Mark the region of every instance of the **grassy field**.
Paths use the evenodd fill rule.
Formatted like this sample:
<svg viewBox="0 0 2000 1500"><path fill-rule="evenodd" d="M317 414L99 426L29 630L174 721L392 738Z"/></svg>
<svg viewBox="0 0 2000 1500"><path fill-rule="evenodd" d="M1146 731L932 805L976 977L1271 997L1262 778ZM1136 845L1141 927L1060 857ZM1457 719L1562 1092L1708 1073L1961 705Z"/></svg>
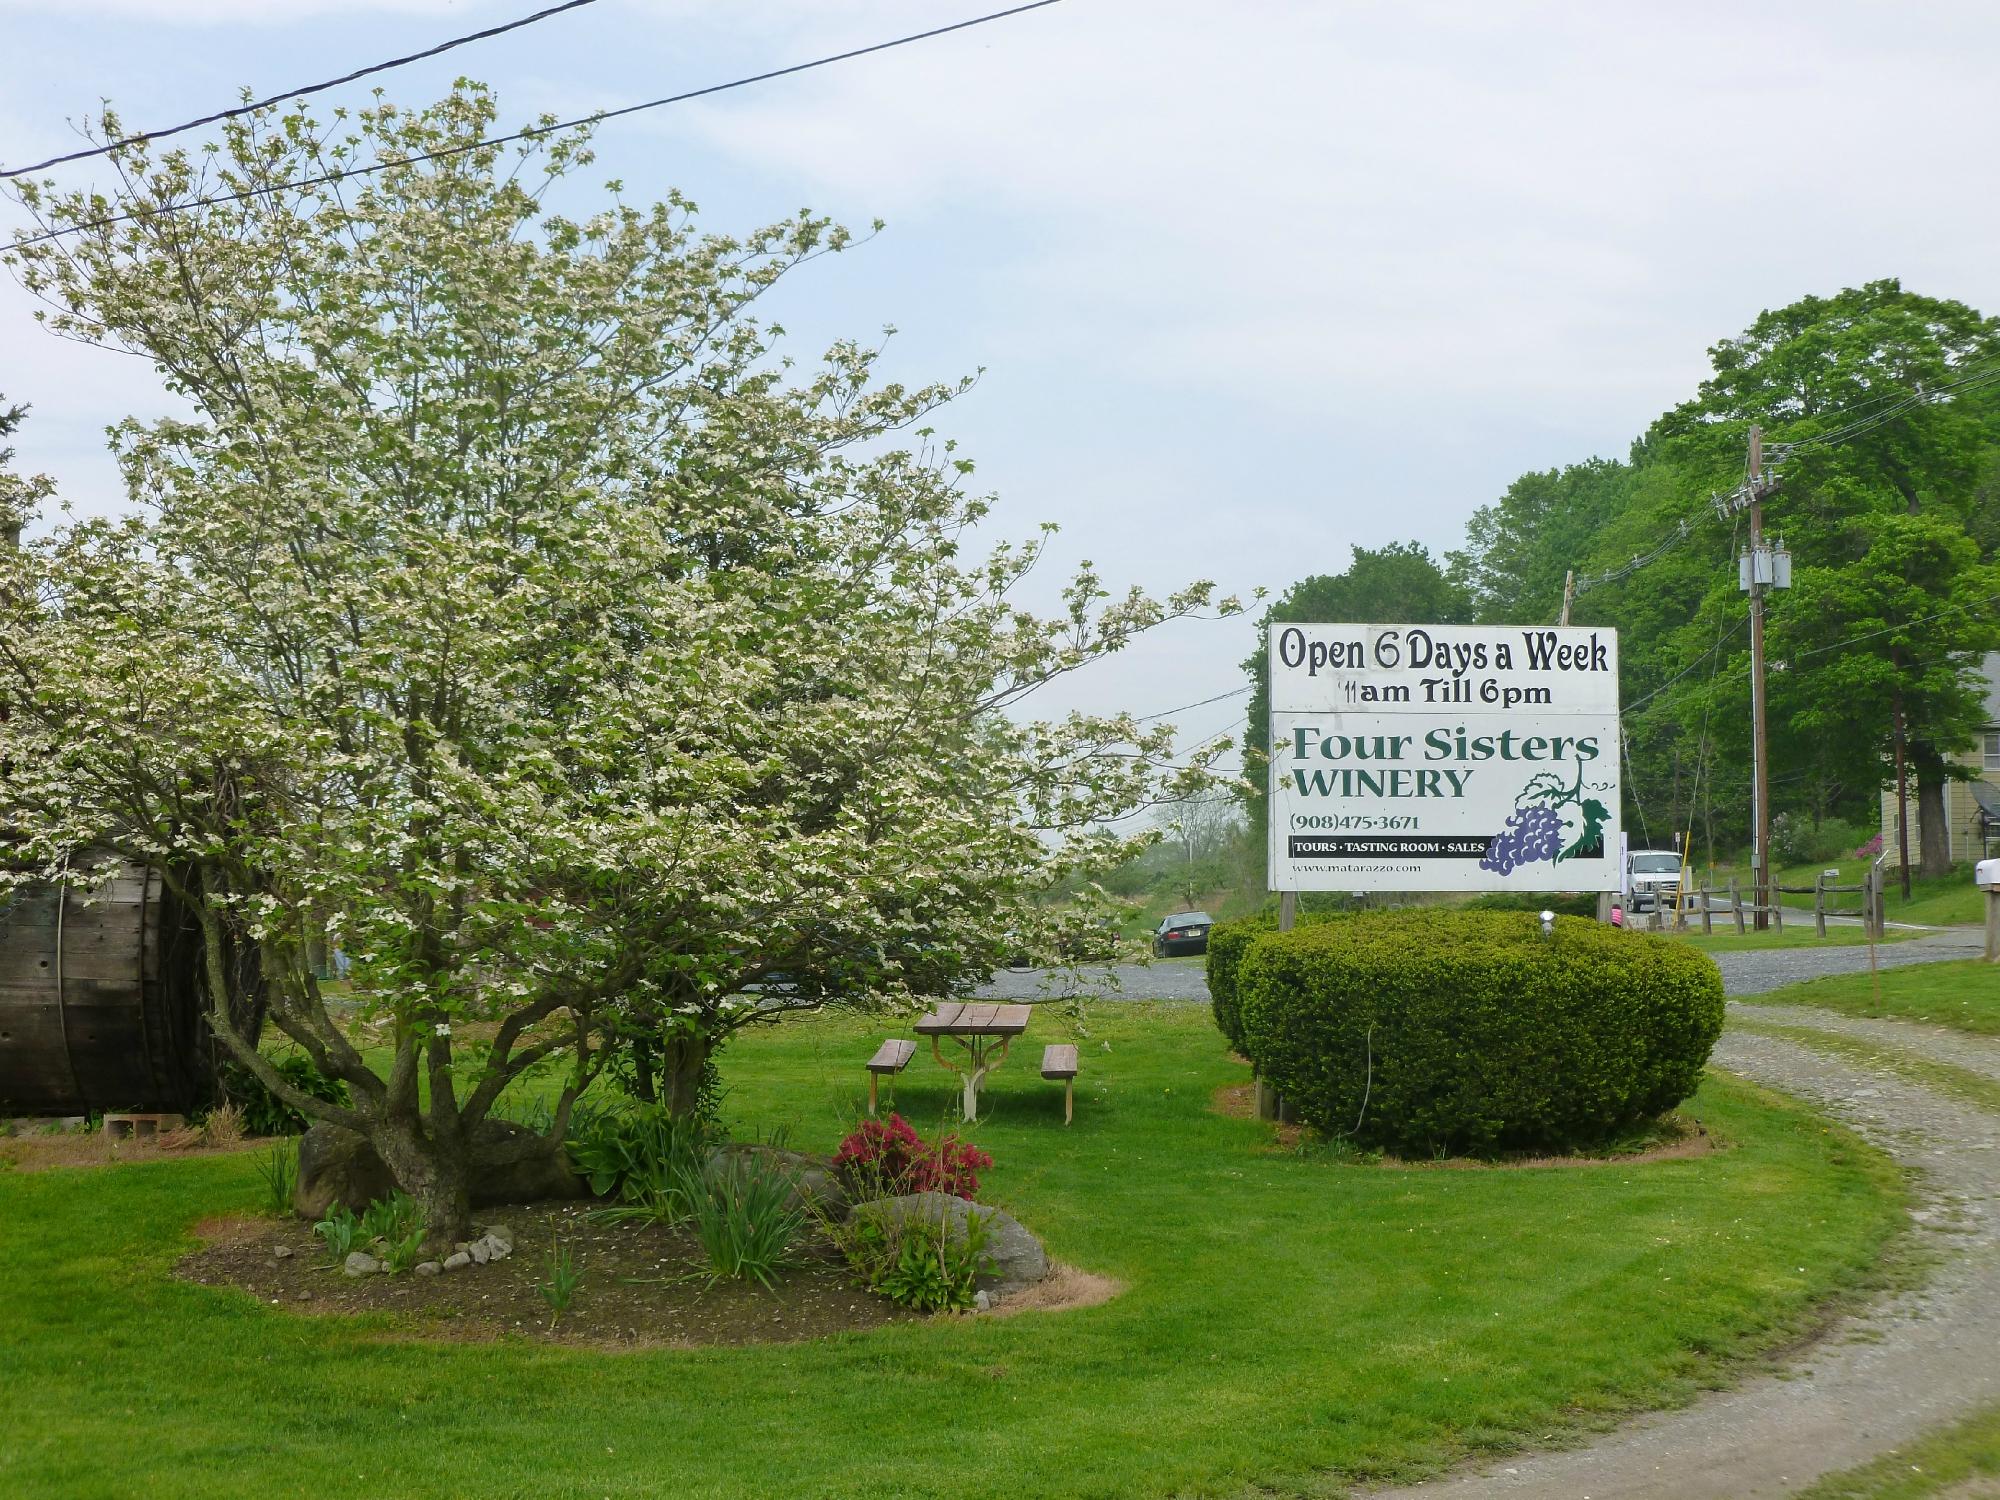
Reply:
<svg viewBox="0 0 2000 1500"><path fill-rule="evenodd" d="M1799 1495L1798 1500L1963 1500L2000 1494L2000 1484L1981 1485L1978 1481L2000 1479L2000 1407L1990 1408L1960 1423L1894 1451L1865 1466L1823 1479Z"/></svg>
<svg viewBox="0 0 2000 1500"><path fill-rule="evenodd" d="M1975 1033L2000 1036L2000 966L1977 959L1883 969L1873 983L1867 973L1827 977L1787 987L1756 998L1760 1004L1815 1006L1854 1015L1925 1021ZM1880 983L1878 1004L1874 983Z"/></svg>
<svg viewBox="0 0 2000 1500"><path fill-rule="evenodd" d="M1160 920L1170 914L1193 910L1205 911L1217 921L1233 920L1253 913L1261 903L1262 896L1242 888L1207 891L1191 907L1184 895L1155 891L1136 898L1134 907L1120 924L1119 937L1135 943L1148 943Z"/></svg>
<svg viewBox="0 0 2000 1500"><path fill-rule="evenodd" d="M259 1191L247 1156L0 1176L0 1369L7 1373L0 1492L11 1499L369 1495L509 1497L1225 1495L1422 1468L1556 1436L1634 1408L1671 1403L1729 1375L1734 1359L1798 1336L1828 1300L1866 1284L1902 1217L1902 1189L1881 1157L1837 1129L1745 1085L1713 1076L1689 1109L1730 1148L1687 1160L1519 1170L1385 1169L1272 1148L1267 1127L1210 1110L1215 1089L1244 1081L1201 1006L1102 1005L1091 1017L1074 1128L1061 1126L1061 1094L1020 1061L996 1074L976 1139L999 1160L983 1192L1043 1234L1056 1257L1127 1282L1124 1295L1090 1310L895 1326L809 1344L610 1353L512 1340L474 1346L422 1341L392 1322L315 1319L171 1277L201 1218L253 1210ZM795 1143L828 1148L859 1107L863 1060L882 1029L831 1019L797 1024L734 1047L724 1059L728 1115L746 1129L788 1128ZM953 1081L920 1056L899 1087L902 1112L928 1131L948 1116ZM1047 1012L1026 1040L1056 1041L1066 1026Z"/></svg>
<svg viewBox="0 0 2000 1500"><path fill-rule="evenodd" d="M1866 935L1859 927L1829 926L1826 937L1819 938L1809 917L1802 923L1788 922L1783 930L1768 929L1762 932L1752 929L1738 935L1731 924L1717 923L1714 933L1703 935L1698 929L1684 934L1663 934L1706 952L1723 952L1786 948L1866 945ZM1922 930L1890 928L1882 941L1892 943L1923 936Z"/></svg>

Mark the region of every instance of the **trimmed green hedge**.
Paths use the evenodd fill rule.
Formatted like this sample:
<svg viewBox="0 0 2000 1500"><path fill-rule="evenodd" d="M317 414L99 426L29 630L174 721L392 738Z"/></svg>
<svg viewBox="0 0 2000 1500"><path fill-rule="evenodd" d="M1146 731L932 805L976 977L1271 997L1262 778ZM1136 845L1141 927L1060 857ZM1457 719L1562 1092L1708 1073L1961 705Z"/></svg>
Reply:
<svg viewBox="0 0 2000 1500"><path fill-rule="evenodd" d="M1707 956L1685 945L1579 918L1559 917L1549 939L1531 914L1435 911L1370 914L1284 933L1253 932L1223 958L1231 1017L1242 1050L1289 1102L1297 1118L1328 1133L1408 1155L1587 1146L1670 1109L1693 1092L1724 1020L1721 974ZM1211 934L1211 989L1217 962Z"/></svg>
<svg viewBox="0 0 2000 1500"><path fill-rule="evenodd" d="M1274 898L1255 914L1211 927L1206 952L1206 978L1214 1020L1235 1051L1247 1054L1241 1029L1237 982L1238 967L1253 938L1277 931L1277 904ZM1342 920L1354 914L1353 908L1343 905L1300 911L1295 922L1301 928Z"/></svg>
<svg viewBox="0 0 2000 1500"><path fill-rule="evenodd" d="M1480 896L1468 903L1466 909L1476 911L1525 911L1538 913L1543 910L1553 910L1555 914L1597 919L1597 895L1588 893L1494 893Z"/></svg>
<svg viewBox="0 0 2000 1500"><path fill-rule="evenodd" d="M1276 933L1276 918L1259 913L1239 920L1214 924L1210 929L1206 951L1206 977L1214 1022L1235 1051L1244 1053L1245 1043L1241 1030L1237 986L1238 968L1253 939L1265 933Z"/></svg>

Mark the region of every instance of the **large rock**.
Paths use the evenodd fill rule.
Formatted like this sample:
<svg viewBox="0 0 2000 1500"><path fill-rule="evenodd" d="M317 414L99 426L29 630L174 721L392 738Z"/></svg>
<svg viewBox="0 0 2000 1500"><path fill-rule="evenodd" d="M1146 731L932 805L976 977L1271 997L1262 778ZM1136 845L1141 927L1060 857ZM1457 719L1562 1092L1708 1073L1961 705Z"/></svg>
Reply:
<svg viewBox="0 0 2000 1500"><path fill-rule="evenodd" d="M755 1162L784 1173L796 1181L791 1202L796 1206L809 1206L833 1220L845 1219L849 1205L849 1195L832 1172L832 1158L753 1143L732 1143L711 1149L708 1160L711 1171L742 1162Z"/></svg>
<svg viewBox="0 0 2000 1500"><path fill-rule="evenodd" d="M1047 1277L1049 1266L1046 1253L1038 1238L1006 1212L935 1191L863 1202L852 1207L854 1219L877 1217L898 1224L915 1222L934 1227L948 1219L956 1238L963 1240L970 1216L977 1214L986 1226L985 1252L990 1265L975 1280L976 1289L987 1292L994 1303Z"/></svg>
<svg viewBox="0 0 2000 1500"><path fill-rule="evenodd" d="M473 1130L470 1196L473 1207L582 1196L586 1186L572 1169L562 1146L510 1121L484 1120ZM396 1190L397 1183L384 1162L364 1137L333 1124L314 1124L299 1141L299 1171L293 1206L301 1218L317 1221L338 1201L357 1213Z"/></svg>
<svg viewBox="0 0 2000 1500"><path fill-rule="evenodd" d="M396 1184L385 1163L361 1135L321 1122L309 1128L299 1142L297 1179L293 1206L300 1217L314 1221L321 1220L337 1201L359 1214L371 1203L394 1192Z"/></svg>

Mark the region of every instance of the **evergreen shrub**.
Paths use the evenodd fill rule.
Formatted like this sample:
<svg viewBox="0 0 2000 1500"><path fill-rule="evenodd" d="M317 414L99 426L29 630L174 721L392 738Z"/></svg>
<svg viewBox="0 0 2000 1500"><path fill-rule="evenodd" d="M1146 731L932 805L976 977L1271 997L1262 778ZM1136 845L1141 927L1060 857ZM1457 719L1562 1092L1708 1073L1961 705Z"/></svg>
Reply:
<svg viewBox="0 0 2000 1500"><path fill-rule="evenodd" d="M1210 929L1206 950L1206 979L1215 1023L1233 1049L1240 1053L1245 1050L1240 1020L1237 980L1239 966L1253 939L1276 930L1276 919L1260 913L1236 920L1214 924Z"/></svg>
<svg viewBox="0 0 2000 1500"><path fill-rule="evenodd" d="M1598 897L1593 893L1490 893L1474 898L1465 909L1476 911L1521 911L1538 913L1543 910L1552 910L1555 914L1596 919Z"/></svg>
<svg viewBox="0 0 2000 1500"><path fill-rule="evenodd" d="M1368 914L1280 933L1254 932L1231 959L1227 981L1243 1050L1304 1122L1326 1133L1407 1155L1565 1149L1589 1146L1669 1110L1693 1092L1724 1020L1723 987L1714 961L1688 946L1582 919L1558 916L1550 939L1530 913L1443 911Z"/></svg>
<svg viewBox="0 0 2000 1500"><path fill-rule="evenodd" d="M1251 941L1259 935L1278 931L1277 903L1275 897L1255 914L1211 926L1206 952L1206 979L1214 1021L1235 1051L1247 1055L1241 1030L1237 983L1237 968ZM1345 919L1357 910L1352 898L1337 892L1341 903L1313 904L1303 900L1295 923L1300 928ZM1307 893L1310 898L1328 893Z"/></svg>

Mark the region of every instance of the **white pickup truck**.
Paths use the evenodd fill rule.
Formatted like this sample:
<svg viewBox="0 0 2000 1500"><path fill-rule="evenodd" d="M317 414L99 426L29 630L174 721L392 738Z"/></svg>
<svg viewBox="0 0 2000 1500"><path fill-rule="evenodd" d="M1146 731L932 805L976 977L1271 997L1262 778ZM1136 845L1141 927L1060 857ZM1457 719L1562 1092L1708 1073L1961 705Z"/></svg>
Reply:
<svg viewBox="0 0 2000 1500"><path fill-rule="evenodd" d="M1626 909L1634 912L1650 910L1657 906L1671 906L1678 901L1682 871L1682 856L1676 851L1640 850L1630 853L1626 871Z"/></svg>

